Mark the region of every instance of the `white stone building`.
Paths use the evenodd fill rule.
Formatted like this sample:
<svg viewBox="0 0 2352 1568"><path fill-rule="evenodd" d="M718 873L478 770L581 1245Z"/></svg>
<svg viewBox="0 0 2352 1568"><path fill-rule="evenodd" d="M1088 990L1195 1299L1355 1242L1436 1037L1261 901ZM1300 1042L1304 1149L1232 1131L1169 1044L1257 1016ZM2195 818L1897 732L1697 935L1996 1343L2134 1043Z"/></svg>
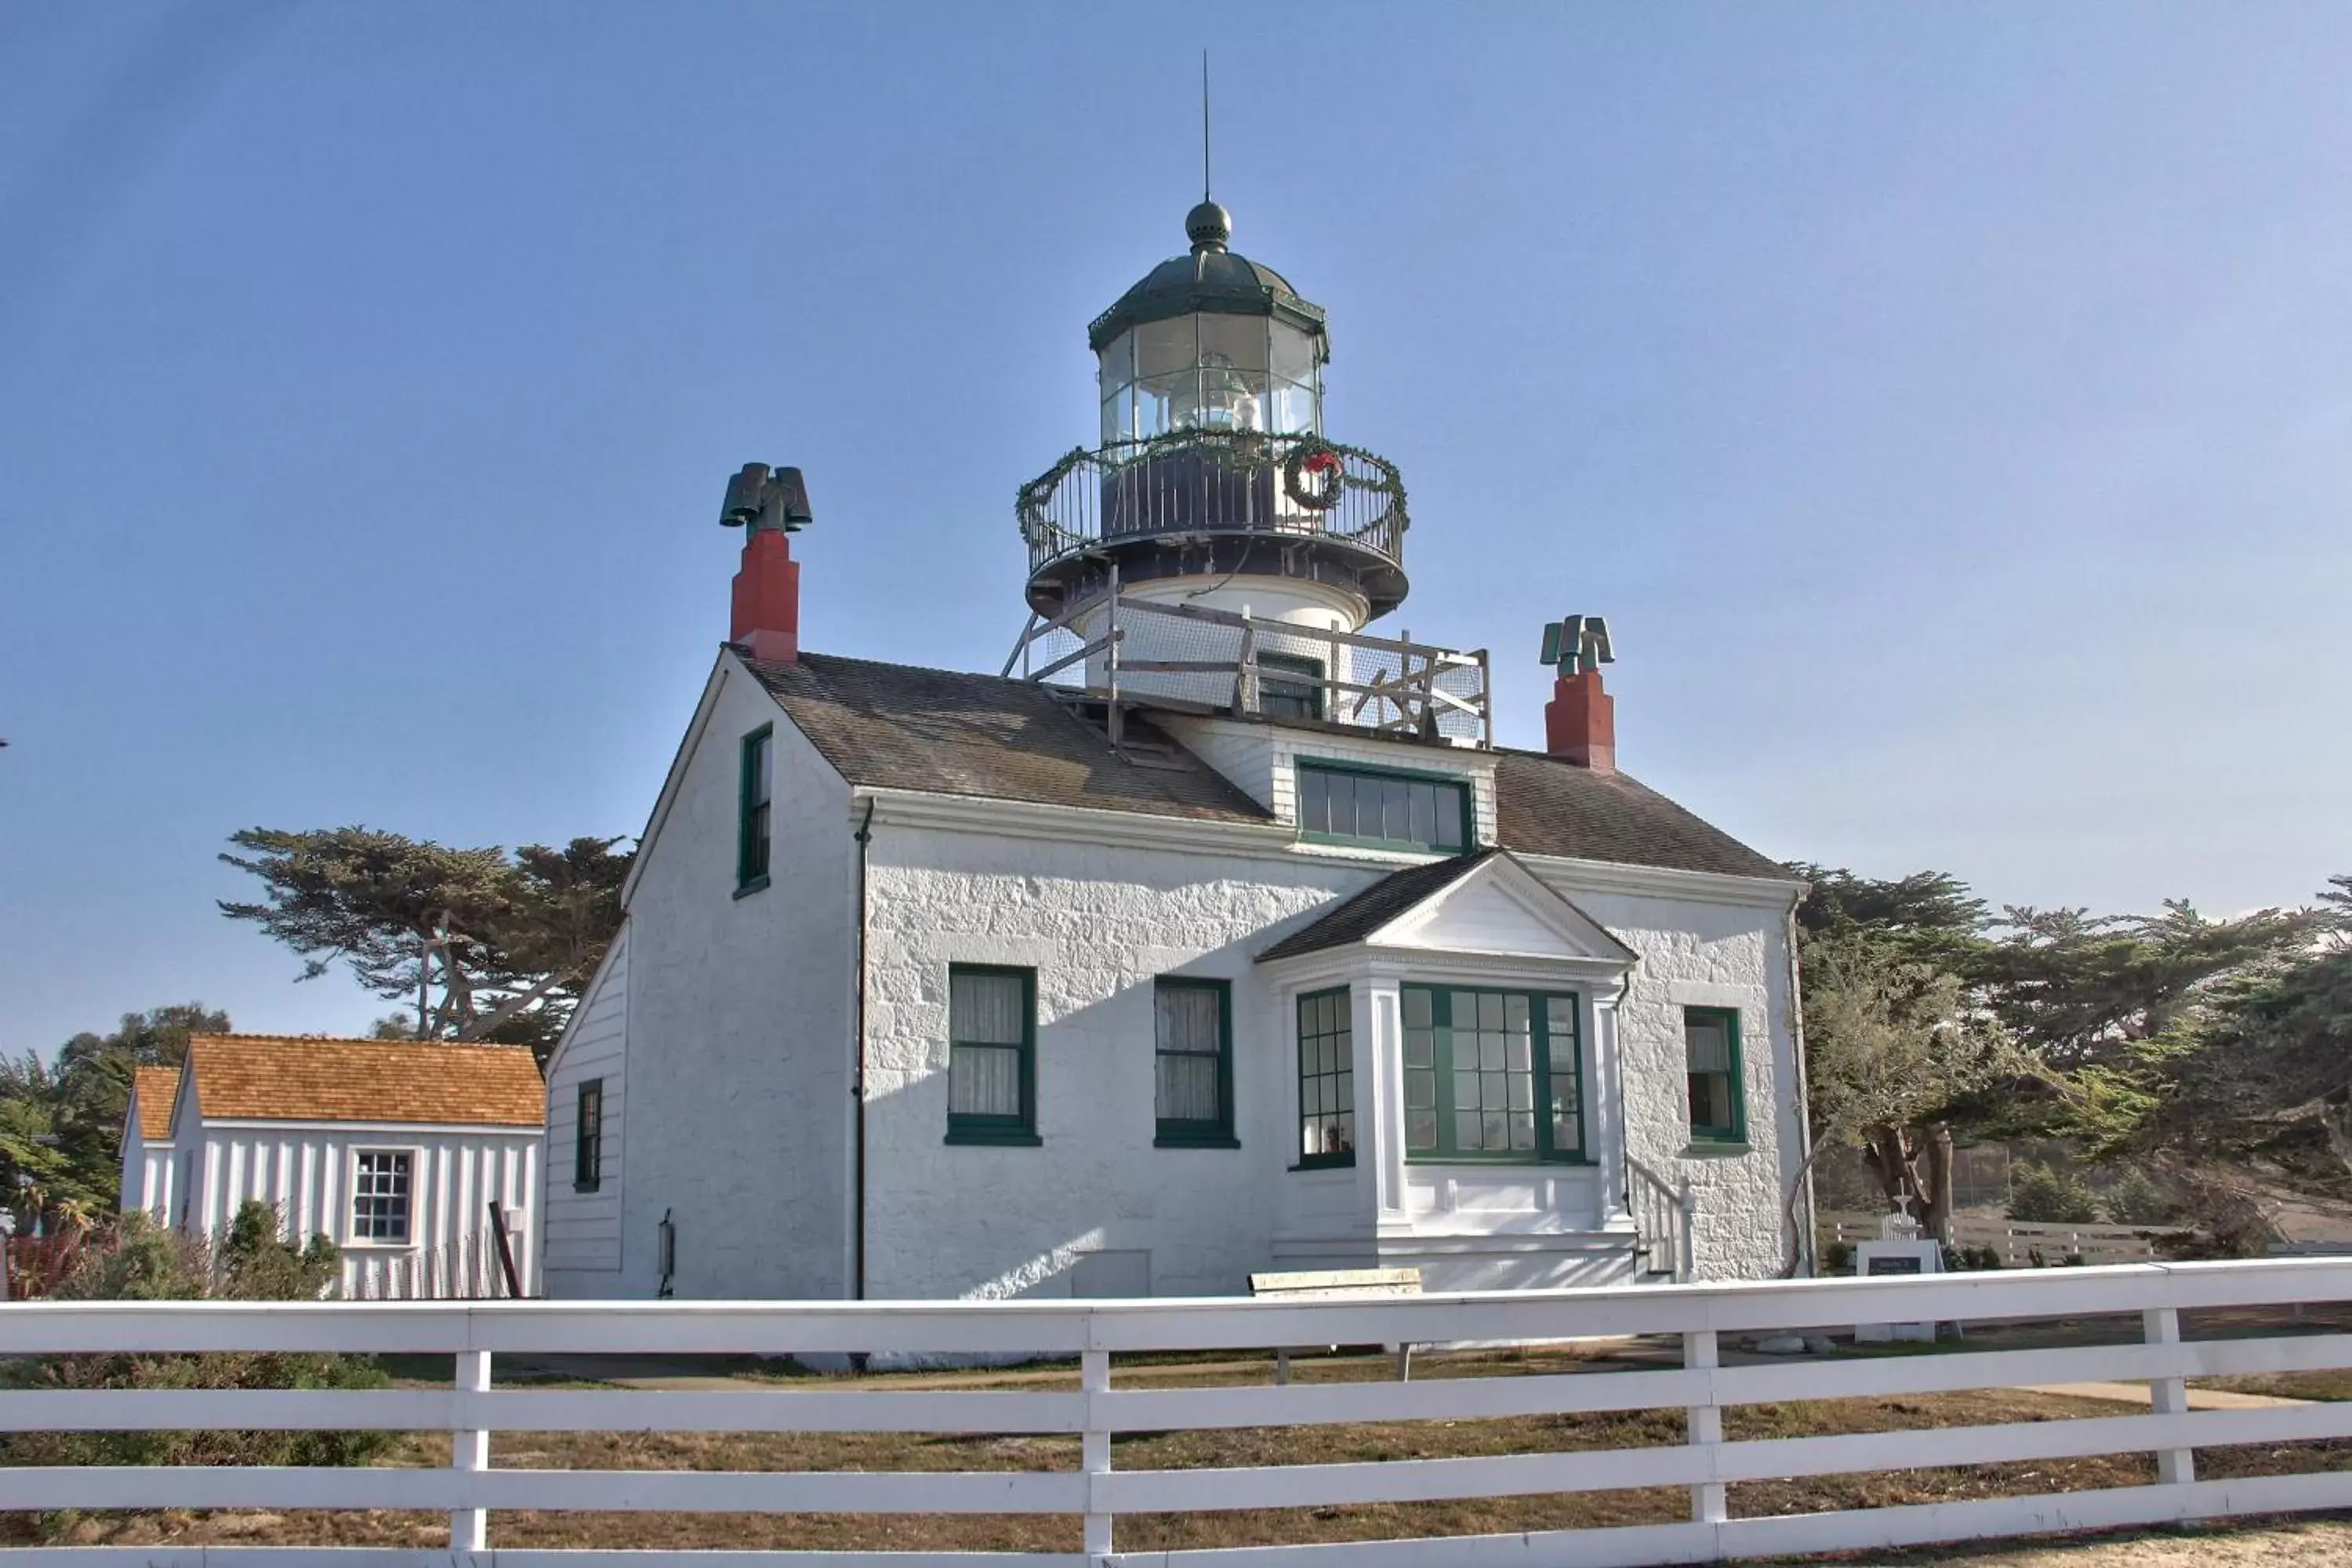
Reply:
<svg viewBox="0 0 2352 1568"><path fill-rule="evenodd" d="M796 472L751 468L730 486L724 521L749 524L732 623L647 826L625 895L625 925L550 1064L543 1278L555 1296L781 1298L1225 1294L1269 1268L1416 1266L1434 1290L1777 1274L1810 1228L1790 916L1800 889L1783 868L1615 770L1605 630L1571 617L1546 643L1560 671L1542 753L1494 745L1485 658L1364 630L1403 598L1403 491L1386 460L1322 437L1323 314L1271 271L1230 253L1223 212L1204 202L1189 221L1192 251L1157 268L1091 327L1103 386L1103 441L1022 490L1032 624L1003 674L959 674L800 651L791 533L809 520Z"/></svg>
<svg viewBox="0 0 2352 1568"><path fill-rule="evenodd" d="M531 1239L539 1197L544 1098L541 1078L529 1049L439 1042L242 1036L194 1036L181 1069L141 1069L126 1131L126 1176L121 1203L210 1242L223 1238L242 1205L257 1199L278 1210L283 1236L298 1243L324 1234L341 1252L341 1294L351 1299L506 1296L489 1205L500 1206L523 1294L538 1294ZM163 1170L143 1157L140 1185L131 1184L131 1133L165 1154ZM160 1127L150 1089L172 1094Z"/></svg>

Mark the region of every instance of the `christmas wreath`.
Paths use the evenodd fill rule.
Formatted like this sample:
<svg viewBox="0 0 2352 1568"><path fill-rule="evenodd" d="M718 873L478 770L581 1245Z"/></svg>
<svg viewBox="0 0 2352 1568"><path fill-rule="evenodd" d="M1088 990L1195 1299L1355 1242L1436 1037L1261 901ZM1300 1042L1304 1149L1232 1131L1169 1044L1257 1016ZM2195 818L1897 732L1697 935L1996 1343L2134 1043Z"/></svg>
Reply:
<svg viewBox="0 0 2352 1568"><path fill-rule="evenodd" d="M1285 490L1291 500L1301 506L1319 512L1338 506L1345 488L1341 456L1337 450L1318 441L1301 442L1293 451L1284 465Z"/></svg>

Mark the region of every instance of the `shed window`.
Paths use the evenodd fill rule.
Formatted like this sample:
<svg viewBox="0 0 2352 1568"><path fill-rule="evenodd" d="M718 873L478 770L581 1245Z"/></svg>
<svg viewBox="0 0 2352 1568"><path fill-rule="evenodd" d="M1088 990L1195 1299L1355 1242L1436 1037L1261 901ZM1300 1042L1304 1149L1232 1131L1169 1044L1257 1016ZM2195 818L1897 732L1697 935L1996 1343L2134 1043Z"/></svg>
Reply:
<svg viewBox="0 0 2352 1568"><path fill-rule="evenodd" d="M1034 970L959 965L950 971L950 1050L948 1142L1034 1144Z"/></svg>
<svg viewBox="0 0 2352 1568"><path fill-rule="evenodd" d="M738 881L738 895L766 887L770 871L773 744L772 726L762 726L743 737L740 747Z"/></svg>
<svg viewBox="0 0 2352 1568"><path fill-rule="evenodd" d="M413 1157L409 1152L361 1150L354 1154L352 1240L404 1244L410 1237Z"/></svg>
<svg viewBox="0 0 2352 1568"><path fill-rule="evenodd" d="M1355 1144L1350 994L1345 987L1303 994L1297 1002L1300 1134L1299 1163L1302 1167L1353 1164Z"/></svg>
<svg viewBox="0 0 2352 1568"><path fill-rule="evenodd" d="M1692 1137L1696 1142L1738 1142L1746 1140L1738 1016L1735 1009L1685 1008L1685 1019L1689 1111Z"/></svg>
<svg viewBox="0 0 2352 1568"><path fill-rule="evenodd" d="M1581 1160L1583 1152L1578 1002L1575 995L1407 985L1402 988L1405 1148L1408 1159L1504 1161Z"/></svg>
<svg viewBox="0 0 2352 1568"><path fill-rule="evenodd" d="M1466 781L1436 776L1367 770L1302 759L1297 771L1298 820L1301 835L1308 840L1454 854L1463 853L1471 837L1470 791Z"/></svg>
<svg viewBox="0 0 2352 1568"><path fill-rule="evenodd" d="M1162 1144L1233 1146L1230 985L1223 980L1162 977L1155 983L1155 1084L1156 1141Z"/></svg>
<svg viewBox="0 0 2352 1568"><path fill-rule="evenodd" d="M596 1192L601 1183L602 1120L603 1079L599 1078L583 1080L578 1087L576 1108L574 1189L580 1193Z"/></svg>

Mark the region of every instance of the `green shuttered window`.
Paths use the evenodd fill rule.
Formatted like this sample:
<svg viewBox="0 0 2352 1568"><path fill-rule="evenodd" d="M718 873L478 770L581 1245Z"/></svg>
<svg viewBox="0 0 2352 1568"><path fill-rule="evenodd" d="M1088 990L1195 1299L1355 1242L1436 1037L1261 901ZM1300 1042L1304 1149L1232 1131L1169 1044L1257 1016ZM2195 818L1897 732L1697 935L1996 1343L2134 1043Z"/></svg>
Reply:
<svg viewBox="0 0 2352 1568"><path fill-rule="evenodd" d="M1465 852L1473 837L1469 785L1456 778L1348 767L1302 758L1297 764L1298 826L1301 836L1309 841L1454 854Z"/></svg>
<svg viewBox="0 0 2352 1568"><path fill-rule="evenodd" d="M1036 1145L1034 1068L1035 1016L1034 970L958 964L950 970L950 1058L948 1142Z"/></svg>
<svg viewBox="0 0 2352 1568"><path fill-rule="evenodd" d="M737 896L759 890L768 885L771 858L773 743L772 727L764 725L742 737L740 758L740 795Z"/></svg>
<svg viewBox="0 0 2352 1568"><path fill-rule="evenodd" d="M1297 1002L1300 1134L1299 1161L1300 1167L1350 1165L1354 1163L1355 1138L1350 994L1345 987L1303 994Z"/></svg>
<svg viewBox="0 0 2352 1568"><path fill-rule="evenodd" d="M1408 1159L1497 1162L1580 1161L1585 1157L1578 998L1573 994L1549 994L1409 984L1402 988L1405 1150Z"/></svg>
<svg viewBox="0 0 2352 1568"><path fill-rule="evenodd" d="M1735 1009L1685 1008L1685 1020L1689 1111L1692 1139L1696 1142L1744 1143L1746 1134L1738 1013Z"/></svg>
<svg viewBox="0 0 2352 1568"><path fill-rule="evenodd" d="M1165 1146L1234 1147L1231 1068L1231 1006L1229 984L1223 980L1161 977L1155 984L1155 1095L1156 1142Z"/></svg>

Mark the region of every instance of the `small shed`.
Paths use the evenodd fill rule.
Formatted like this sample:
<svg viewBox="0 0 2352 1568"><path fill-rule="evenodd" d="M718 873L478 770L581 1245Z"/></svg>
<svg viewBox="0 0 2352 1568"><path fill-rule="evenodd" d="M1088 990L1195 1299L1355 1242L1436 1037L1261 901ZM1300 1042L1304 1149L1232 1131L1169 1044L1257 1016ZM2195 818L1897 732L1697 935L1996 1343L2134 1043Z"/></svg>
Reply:
<svg viewBox="0 0 2352 1568"><path fill-rule="evenodd" d="M192 1038L170 1119L173 1222L198 1237L220 1239L243 1204L258 1199L278 1211L283 1234L296 1241L324 1234L342 1251L341 1294L347 1299L479 1298L509 1294L491 1215L496 1205L524 1295L537 1290L530 1237L541 1192L545 1093L529 1048L443 1042L236 1035Z"/></svg>
<svg viewBox="0 0 2352 1568"><path fill-rule="evenodd" d="M174 1222L173 1179L176 1169L171 1123L180 1069L171 1067L143 1067L136 1068L121 1141L122 1166L119 1208L125 1213L142 1211L160 1225Z"/></svg>

